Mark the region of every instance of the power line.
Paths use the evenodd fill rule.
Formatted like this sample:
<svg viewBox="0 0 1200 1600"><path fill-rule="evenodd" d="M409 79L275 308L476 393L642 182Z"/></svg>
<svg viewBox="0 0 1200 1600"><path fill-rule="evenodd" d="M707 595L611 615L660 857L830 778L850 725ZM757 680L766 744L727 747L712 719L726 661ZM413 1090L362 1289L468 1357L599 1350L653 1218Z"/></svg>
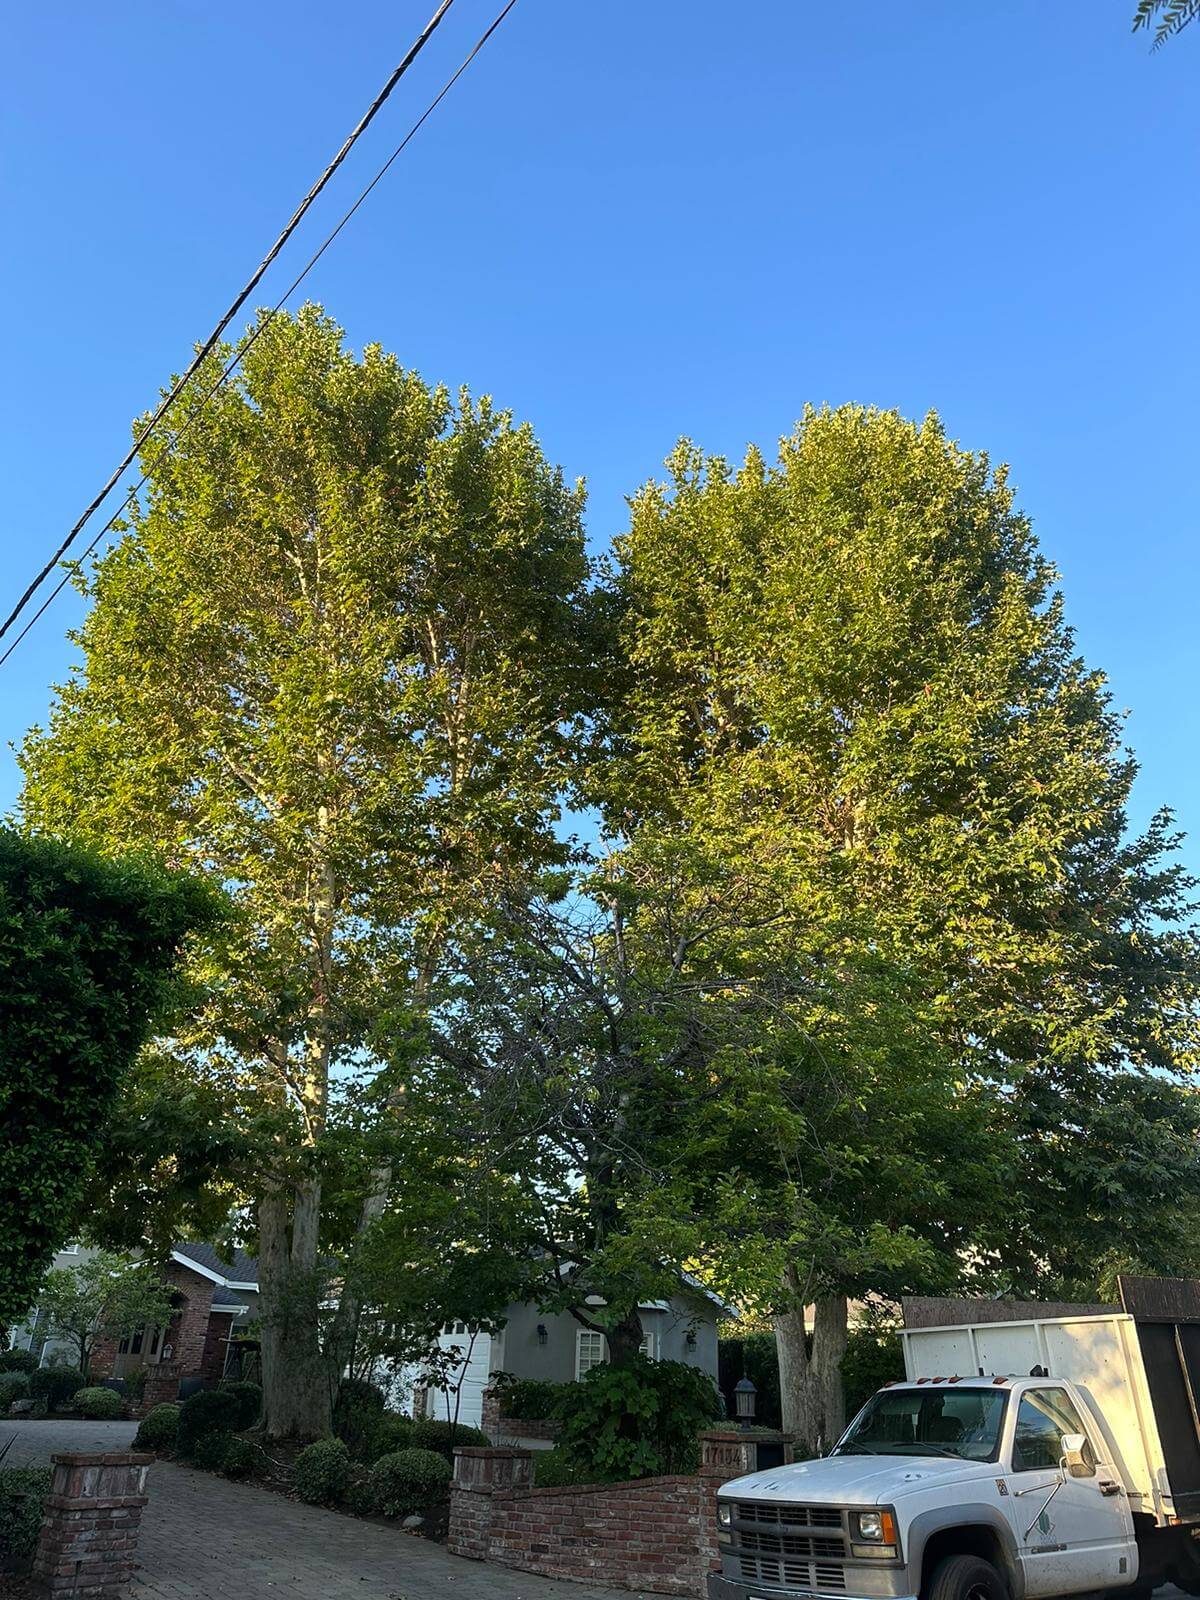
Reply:
<svg viewBox="0 0 1200 1600"><path fill-rule="evenodd" d="M190 365L170 390L126 454L51 557L26 590L0 628L2 639L134 459L143 445L212 349L353 147L408 70L453 4L453 0L442 0L435 12L331 161L311 187L267 253L195 355Z"/></svg>
<svg viewBox="0 0 1200 1600"><path fill-rule="evenodd" d="M177 445L210 399L223 385L382 179L406 147L478 55L514 7L517 0L508 0L501 10L390 155L322 242L273 307L263 315L241 348L235 352L218 377L185 418L173 439ZM1 668L71 580L72 575L68 571L0 657ZM93 537L80 558L85 561L134 501L150 475L145 472L127 495L118 509ZM36 587L35 583L5 625L5 630L19 613ZM171 391L174 396L182 387L182 381ZM160 417L165 405L155 416ZM188 371L194 372L197 362ZM141 437L149 433L149 426Z"/></svg>

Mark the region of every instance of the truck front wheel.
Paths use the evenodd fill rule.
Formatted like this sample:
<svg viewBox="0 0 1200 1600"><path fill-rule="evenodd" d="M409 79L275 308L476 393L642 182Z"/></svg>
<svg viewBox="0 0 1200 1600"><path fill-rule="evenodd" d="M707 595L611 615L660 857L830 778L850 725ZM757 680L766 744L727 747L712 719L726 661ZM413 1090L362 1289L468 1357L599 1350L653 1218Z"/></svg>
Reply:
<svg viewBox="0 0 1200 1600"><path fill-rule="evenodd" d="M1008 1586L1003 1576L990 1562L973 1555L952 1555L941 1561L935 1569L931 1580L924 1592L924 1600L1010 1600Z"/></svg>

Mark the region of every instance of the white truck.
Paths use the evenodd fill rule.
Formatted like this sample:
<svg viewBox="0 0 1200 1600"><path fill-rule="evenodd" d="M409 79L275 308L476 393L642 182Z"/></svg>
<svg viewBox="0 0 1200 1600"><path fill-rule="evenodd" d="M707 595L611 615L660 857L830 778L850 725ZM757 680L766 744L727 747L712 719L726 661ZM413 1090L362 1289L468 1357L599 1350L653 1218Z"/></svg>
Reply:
<svg viewBox="0 0 1200 1600"><path fill-rule="evenodd" d="M905 1380L879 1390L855 1418L829 1456L759 1471L724 1484L718 1494L720 1570L708 1579L708 1600L1020 1600L1091 1593L1142 1599L1163 1582L1200 1594L1200 1282L1122 1278L1121 1307L1020 1305L995 1301L905 1301Z"/></svg>

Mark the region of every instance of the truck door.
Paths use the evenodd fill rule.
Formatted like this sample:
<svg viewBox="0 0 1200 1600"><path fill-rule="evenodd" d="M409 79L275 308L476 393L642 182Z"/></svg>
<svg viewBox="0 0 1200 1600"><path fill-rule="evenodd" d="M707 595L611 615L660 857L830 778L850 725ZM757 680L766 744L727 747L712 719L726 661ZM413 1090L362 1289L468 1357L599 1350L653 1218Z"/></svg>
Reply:
<svg viewBox="0 0 1200 1600"><path fill-rule="evenodd" d="M1137 1573L1136 1543L1128 1500L1116 1471L1107 1463L1066 1388L1049 1384L1028 1388L1018 1396L1004 1500L1025 1571L1027 1596L1050 1596L1128 1585ZM1081 1433L1088 1441L1083 1465L1070 1474L1061 1469L1062 1436Z"/></svg>

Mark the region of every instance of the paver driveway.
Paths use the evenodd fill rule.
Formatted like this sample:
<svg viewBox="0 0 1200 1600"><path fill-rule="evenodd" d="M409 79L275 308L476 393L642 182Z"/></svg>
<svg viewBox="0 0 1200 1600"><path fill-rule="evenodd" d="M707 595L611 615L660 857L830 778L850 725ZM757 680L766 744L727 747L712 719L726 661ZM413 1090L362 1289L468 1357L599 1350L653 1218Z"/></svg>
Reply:
<svg viewBox="0 0 1200 1600"><path fill-rule="evenodd" d="M162 1461L152 1468L139 1545L140 1570L130 1600L282 1600L419 1600L635 1600L628 1592L549 1580L450 1556L442 1547L392 1528L298 1504L272 1492ZM43 1464L56 1451L113 1451L128 1447L136 1427L127 1422L10 1422L0 1423L0 1442L15 1434L5 1465Z"/></svg>

